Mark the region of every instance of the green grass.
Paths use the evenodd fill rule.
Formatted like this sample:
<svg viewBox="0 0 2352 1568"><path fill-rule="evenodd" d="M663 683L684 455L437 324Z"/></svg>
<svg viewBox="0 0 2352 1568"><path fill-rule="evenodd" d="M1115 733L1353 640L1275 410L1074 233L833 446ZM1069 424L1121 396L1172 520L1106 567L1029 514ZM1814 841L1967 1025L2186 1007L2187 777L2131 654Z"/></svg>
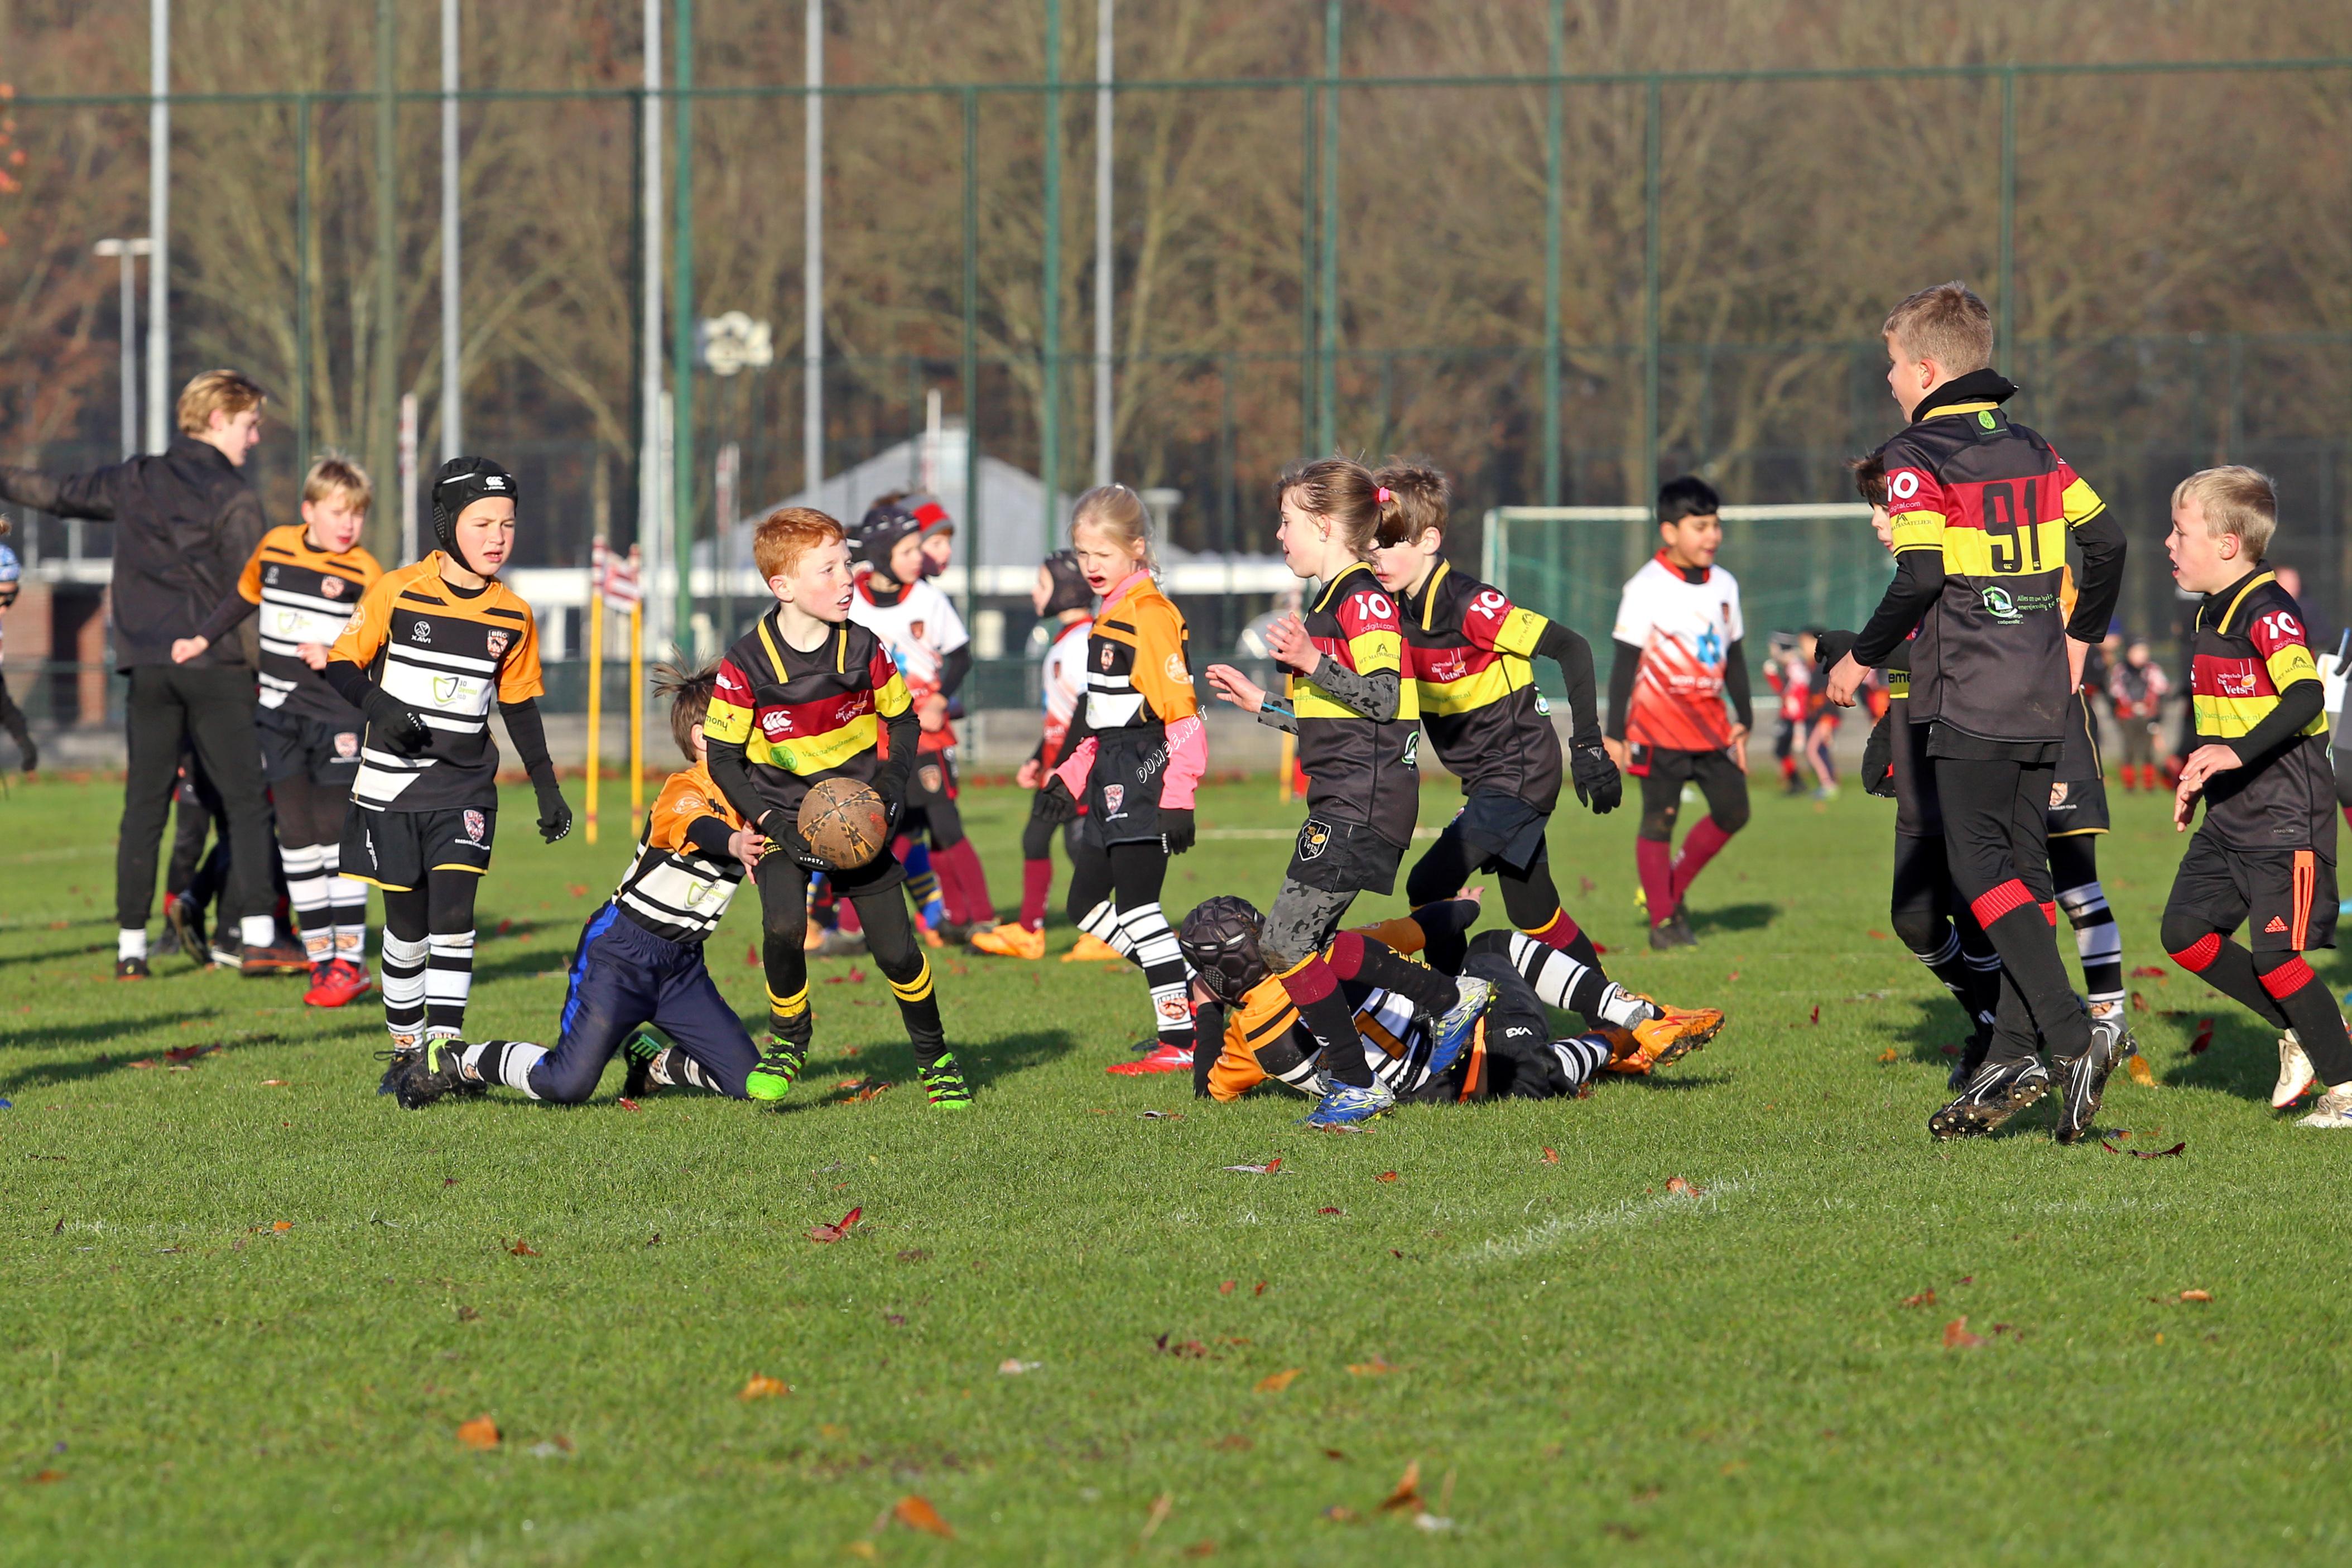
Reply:
<svg viewBox="0 0 2352 1568"><path fill-rule="evenodd" d="M1649 1082L1610 1081L1584 1102L1410 1110L1356 1137L1308 1135L1294 1099L1196 1107L1182 1083L1105 1077L1146 1019L1139 982L1094 966L942 962L939 994L980 1097L962 1118L926 1110L885 987L818 964L819 1048L805 1085L779 1113L687 1095L559 1110L503 1094L405 1115L373 1094L378 1014L306 1012L293 983L194 973L175 959L138 987L110 980L112 784L40 780L0 807L0 1560L52 1563L1154 1562L1433 1563L2344 1560L2348 1228L2340 1194L2347 1142L2285 1126L2266 1109L2271 1034L2183 976L2132 982L2152 1006L2133 1016L2161 1087L2115 1083L2101 1125L2169 1160L2053 1146L2046 1104L1995 1141L1939 1148L1926 1136L1957 1016L1884 929L1889 807L1769 799L1696 890L1698 950L1654 959L1637 948L1628 815L1564 814L1551 839L1571 904L1629 984L1731 1014L1715 1046ZM472 1033L551 1039L570 944L625 852L515 834L486 884ZM2177 845L2156 802L2129 797L2105 857L2132 965L2147 964ZM1171 914L1214 890L1271 895L1286 846L1227 837L1178 862ZM748 901L709 946L720 984L750 1016L760 999ZM1001 891L1012 889L1020 798L979 791L968 805ZM1221 830L1294 823L1261 784L1208 790L1201 817ZM928 1498L957 1532L943 1542L877 1519L909 1492ZM1440 1532L1377 1506L1412 1460ZM457 1425L487 1414L505 1434L495 1452L461 1449ZM836 1246L806 1236L856 1205L866 1223ZM219 1045L183 1070L141 1065L172 1047ZM754 1373L785 1380L787 1397L739 1399ZM1981 1348L1947 1350L1945 1324L1965 1313ZM862 1104L835 1085L856 1077L897 1085ZM2185 1051L2200 1016L2217 1023L2210 1052ZM1272 1177L1219 1168L1280 1156Z"/></svg>

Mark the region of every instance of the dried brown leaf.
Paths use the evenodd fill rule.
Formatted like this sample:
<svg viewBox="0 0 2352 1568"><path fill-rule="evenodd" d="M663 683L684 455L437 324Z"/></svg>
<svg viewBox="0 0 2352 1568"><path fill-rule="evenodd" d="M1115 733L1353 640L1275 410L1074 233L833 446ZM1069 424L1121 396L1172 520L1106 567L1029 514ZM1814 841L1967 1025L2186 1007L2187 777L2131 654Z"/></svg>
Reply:
<svg viewBox="0 0 2352 1568"><path fill-rule="evenodd" d="M946 1539L954 1539L955 1532L938 1512L929 1501L919 1494L907 1494L893 1506L892 1512L895 1518L908 1528Z"/></svg>
<svg viewBox="0 0 2352 1568"><path fill-rule="evenodd" d="M1417 1458L1409 1464L1391 1491L1380 1506L1383 1512L1409 1509L1416 1512L1423 1511L1423 1504L1419 1492L1420 1466Z"/></svg>
<svg viewBox="0 0 2352 1568"><path fill-rule="evenodd" d="M1946 1349L1973 1348L1983 1344L1983 1339L1967 1329L1968 1318L1964 1315L1946 1324L1943 1339Z"/></svg>
<svg viewBox="0 0 2352 1568"><path fill-rule="evenodd" d="M791 1392L790 1386L779 1379L763 1373L753 1373L738 1394L739 1400L748 1401L763 1398L787 1396Z"/></svg>
<svg viewBox="0 0 2352 1568"><path fill-rule="evenodd" d="M487 1415L481 1415L463 1423L457 1429L456 1437L461 1446L477 1450L488 1450L497 1447L501 1440L501 1434L494 1420Z"/></svg>
<svg viewBox="0 0 2352 1568"><path fill-rule="evenodd" d="M1258 1382L1255 1391L1263 1394L1277 1394L1286 1391L1303 1373L1303 1369L1290 1368L1268 1375Z"/></svg>

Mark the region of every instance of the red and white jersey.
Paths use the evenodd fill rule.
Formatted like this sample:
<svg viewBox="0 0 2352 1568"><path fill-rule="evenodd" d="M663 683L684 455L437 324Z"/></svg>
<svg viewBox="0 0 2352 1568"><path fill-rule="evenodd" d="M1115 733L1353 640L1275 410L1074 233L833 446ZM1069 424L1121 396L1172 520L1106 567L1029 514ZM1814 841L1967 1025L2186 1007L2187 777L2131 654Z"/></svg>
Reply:
<svg viewBox="0 0 2352 1568"><path fill-rule="evenodd" d="M927 698L940 694L944 656L966 646L971 638L947 594L928 581L919 581L898 591L895 597L876 591L870 573L857 577L850 608L850 621L875 633L887 651L919 707ZM953 725L950 722L935 731L925 731L918 744L924 752L947 750L956 744Z"/></svg>
<svg viewBox="0 0 2352 1568"><path fill-rule="evenodd" d="M1087 647L1094 619L1091 615L1079 617L1061 627L1043 658L1044 762L1049 771L1056 764L1078 703L1087 690Z"/></svg>
<svg viewBox="0 0 2352 1568"><path fill-rule="evenodd" d="M1662 552L1626 582L1612 637L1643 650L1624 728L1627 742L1662 750L1711 751L1729 744L1730 718L1724 693L1727 650L1745 637L1737 580L1720 566L1706 568L1696 583L1684 570L1668 565Z"/></svg>

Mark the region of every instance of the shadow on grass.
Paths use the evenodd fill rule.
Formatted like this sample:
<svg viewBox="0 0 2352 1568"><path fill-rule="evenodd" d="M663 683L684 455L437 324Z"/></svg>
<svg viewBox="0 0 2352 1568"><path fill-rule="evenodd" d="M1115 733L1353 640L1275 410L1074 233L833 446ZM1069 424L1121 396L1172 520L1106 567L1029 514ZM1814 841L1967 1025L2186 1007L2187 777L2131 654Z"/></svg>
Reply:
<svg viewBox="0 0 2352 1568"><path fill-rule="evenodd" d="M130 1049L81 1060L56 1061L26 1067L0 1079L0 1097L68 1084L84 1082L128 1071L165 1071L174 1065L184 1065L194 1071L215 1061L227 1051L285 1043L285 1037L271 1032L215 1040L193 1039L178 1047L158 1047L144 1053ZM173 1064L168 1059L171 1050L203 1049L207 1047L219 1047L187 1058L184 1064Z"/></svg>
<svg viewBox="0 0 2352 1568"><path fill-rule="evenodd" d="M2184 1056L2163 1074L2161 1081L2170 1087L2212 1089L2267 1105L2277 1072L2276 1035L2267 1025L2225 1005L2195 1016L2214 1019L2212 1044L2202 1053ZM2193 1030L2197 1019L2185 1016L2179 1021Z"/></svg>
<svg viewBox="0 0 2352 1568"><path fill-rule="evenodd" d="M110 952L113 949L110 942L101 941L70 945L49 946L38 950L0 956L0 969L41 963L60 963ZM92 921L74 923L95 928L104 926L109 922Z"/></svg>
<svg viewBox="0 0 2352 1568"><path fill-rule="evenodd" d="M826 1087L803 1098L799 1089L776 1109L782 1113L848 1103L877 1083L921 1094L912 1047L901 1041L860 1047L856 1058L837 1055L812 1058L800 1083L804 1089L823 1082ZM967 1084L976 1091L1066 1056L1077 1047L1076 1038L1065 1030L1020 1033L980 1044L953 1047Z"/></svg>
<svg viewBox="0 0 2352 1568"><path fill-rule="evenodd" d="M1695 934L1714 931L1748 931L1764 929L1771 923L1779 912L1777 905L1760 902L1748 902L1706 910L1685 908L1685 911Z"/></svg>

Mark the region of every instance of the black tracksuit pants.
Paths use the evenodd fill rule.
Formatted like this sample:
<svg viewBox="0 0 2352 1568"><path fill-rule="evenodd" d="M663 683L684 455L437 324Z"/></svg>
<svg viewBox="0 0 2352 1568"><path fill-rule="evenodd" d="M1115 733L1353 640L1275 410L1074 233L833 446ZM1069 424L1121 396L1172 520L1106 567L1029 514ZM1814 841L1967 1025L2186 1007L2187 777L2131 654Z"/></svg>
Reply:
<svg viewBox="0 0 2352 1568"><path fill-rule="evenodd" d="M1937 757L1932 760L1943 823L1949 877L2002 961L2000 998L1988 1060L2014 1063L2034 1056L2038 1044L2054 1058L2073 1058L2089 1047L2089 1026L2074 993L2055 937L2056 904L2048 868L2046 816L2055 764Z"/></svg>
<svg viewBox="0 0 2352 1568"><path fill-rule="evenodd" d="M253 674L242 668L136 666L131 669L127 709L128 765L117 855L118 924L124 929L143 929L152 912L159 854L183 749L192 750L222 801L222 825L229 847L229 875L220 919L225 927L244 915L269 913L272 906L271 868L275 860L270 808L260 760Z"/></svg>

